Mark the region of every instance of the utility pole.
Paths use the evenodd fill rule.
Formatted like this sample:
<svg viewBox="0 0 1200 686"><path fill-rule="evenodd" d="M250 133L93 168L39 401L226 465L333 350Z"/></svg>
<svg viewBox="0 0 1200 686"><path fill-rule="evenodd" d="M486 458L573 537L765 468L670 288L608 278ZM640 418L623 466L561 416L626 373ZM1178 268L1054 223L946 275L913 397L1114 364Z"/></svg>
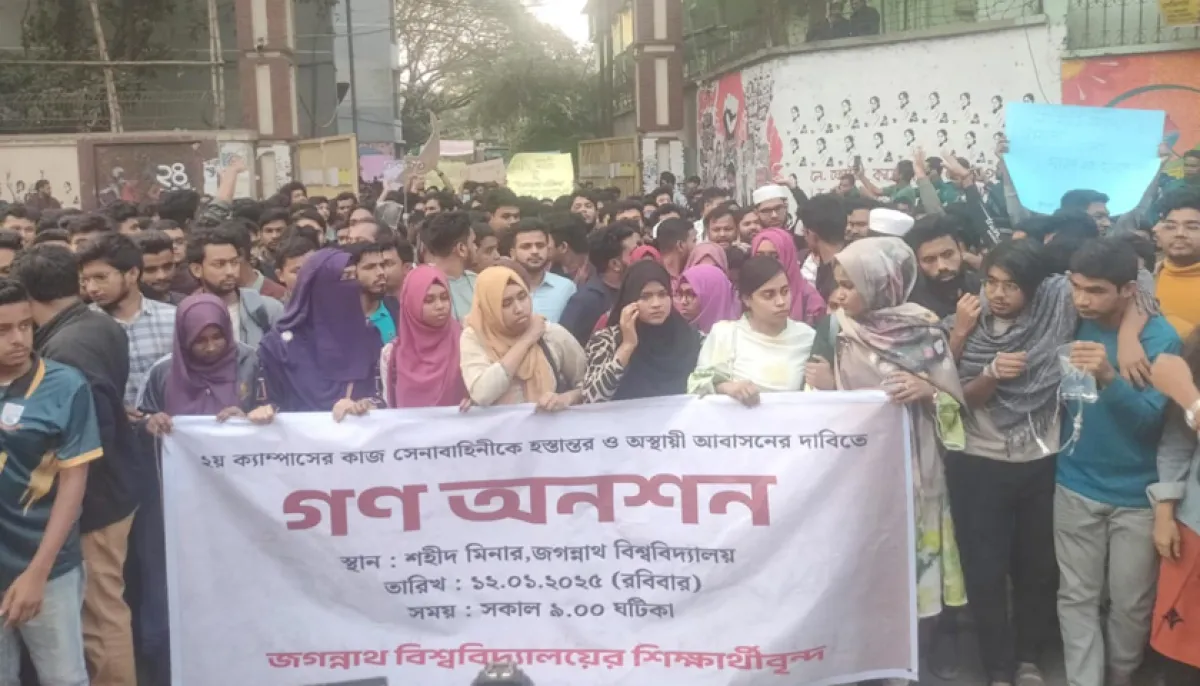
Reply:
<svg viewBox="0 0 1200 686"><path fill-rule="evenodd" d="M346 14L346 29L348 56L350 67L349 79L350 87L352 122L352 130L357 139L359 131L356 79L356 68L354 50L354 31L350 0L346 0L345 4Z"/></svg>
<svg viewBox="0 0 1200 686"><path fill-rule="evenodd" d="M123 131L121 108L116 89L112 67L108 65L109 57L107 46L101 22L98 0L88 0L93 20L93 29L100 59L105 65L103 69L110 120L110 128L112 132L119 133Z"/></svg>

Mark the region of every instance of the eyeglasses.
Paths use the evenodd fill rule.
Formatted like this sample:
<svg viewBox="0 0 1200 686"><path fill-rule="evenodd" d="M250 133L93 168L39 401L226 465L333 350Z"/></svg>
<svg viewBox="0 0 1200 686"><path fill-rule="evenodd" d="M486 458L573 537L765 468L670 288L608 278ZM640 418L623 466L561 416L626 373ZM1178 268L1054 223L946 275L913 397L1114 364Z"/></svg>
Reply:
<svg viewBox="0 0 1200 686"><path fill-rule="evenodd" d="M1020 289L1019 285L1013 281L1005 281L988 278L984 284L986 289L990 291L999 291L1006 295L1012 295L1018 293Z"/></svg>

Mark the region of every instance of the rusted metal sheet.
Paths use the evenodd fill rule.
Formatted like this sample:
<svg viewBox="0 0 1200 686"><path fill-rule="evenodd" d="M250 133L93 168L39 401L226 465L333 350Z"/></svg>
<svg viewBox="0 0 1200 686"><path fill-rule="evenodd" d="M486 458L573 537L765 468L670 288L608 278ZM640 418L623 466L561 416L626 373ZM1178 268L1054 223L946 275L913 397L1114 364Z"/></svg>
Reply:
<svg viewBox="0 0 1200 686"><path fill-rule="evenodd" d="M104 206L120 200L135 203L157 201L162 192L189 188L203 194L205 182L205 161L219 157L217 140L187 135L138 138L126 135L120 138L83 140L79 145L82 203L85 209Z"/></svg>

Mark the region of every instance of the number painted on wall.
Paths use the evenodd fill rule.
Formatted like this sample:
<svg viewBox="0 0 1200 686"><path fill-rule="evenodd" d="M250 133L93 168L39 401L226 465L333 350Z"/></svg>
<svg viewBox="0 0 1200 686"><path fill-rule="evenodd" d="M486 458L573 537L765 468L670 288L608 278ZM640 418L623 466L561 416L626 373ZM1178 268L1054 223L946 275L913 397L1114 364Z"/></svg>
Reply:
<svg viewBox="0 0 1200 686"><path fill-rule="evenodd" d="M178 162L171 164L161 164L157 166L156 180L160 185L169 190L182 189L190 189L191 186L185 165Z"/></svg>

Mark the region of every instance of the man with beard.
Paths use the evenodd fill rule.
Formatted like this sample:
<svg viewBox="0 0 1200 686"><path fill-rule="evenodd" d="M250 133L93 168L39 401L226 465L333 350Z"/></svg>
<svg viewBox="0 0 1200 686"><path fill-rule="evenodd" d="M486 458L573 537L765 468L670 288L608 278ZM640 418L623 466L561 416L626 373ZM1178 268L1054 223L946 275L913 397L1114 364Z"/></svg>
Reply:
<svg viewBox="0 0 1200 686"><path fill-rule="evenodd" d="M186 256L190 273L199 283L200 291L213 294L222 299L229 309L236 341L255 347L283 313L282 304L273 298L262 295L253 288L238 288L244 258L239 248L240 238L236 233L237 227L221 226L196 230L189 236Z"/></svg>
<svg viewBox="0 0 1200 686"><path fill-rule="evenodd" d="M576 292L576 285L570 280L551 272L549 254L551 244L548 226L539 219L524 219L515 225L513 229L501 235L500 252L508 255L527 271L529 278L529 287L533 303L533 311L552 323L558 323L567 303Z"/></svg>
<svg viewBox="0 0 1200 686"><path fill-rule="evenodd" d="M909 300L930 310L940 318L944 318L956 312L961 300L967 300L966 307L977 310L979 306L978 295L982 286L978 275L969 269L963 258L964 248L961 239L961 227L958 220L951 215L928 215L918 220L904 238L917 256L921 272Z"/></svg>
<svg viewBox="0 0 1200 686"><path fill-rule="evenodd" d="M385 306L384 297L387 293L387 284L388 274L385 262L383 246L377 243L360 242L349 245L345 249L351 256L350 265L354 267L357 280L360 287L360 300L364 315L369 323L378 331L384 346L396 337L399 313Z"/></svg>
<svg viewBox="0 0 1200 686"><path fill-rule="evenodd" d="M177 267L172 238L164 232L156 230L146 230L132 238L141 251L143 266L141 271L140 282L142 294L152 300L177 306L187 295L173 291L171 287L176 275Z"/></svg>
<svg viewBox="0 0 1200 686"><path fill-rule="evenodd" d="M1163 218L1155 230L1159 246L1165 257L1157 276L1157 295L1164 314L1182 338L1186 339L1200 322L1200 252L1200 192L1177 191L1165 197Z"/></svg>

